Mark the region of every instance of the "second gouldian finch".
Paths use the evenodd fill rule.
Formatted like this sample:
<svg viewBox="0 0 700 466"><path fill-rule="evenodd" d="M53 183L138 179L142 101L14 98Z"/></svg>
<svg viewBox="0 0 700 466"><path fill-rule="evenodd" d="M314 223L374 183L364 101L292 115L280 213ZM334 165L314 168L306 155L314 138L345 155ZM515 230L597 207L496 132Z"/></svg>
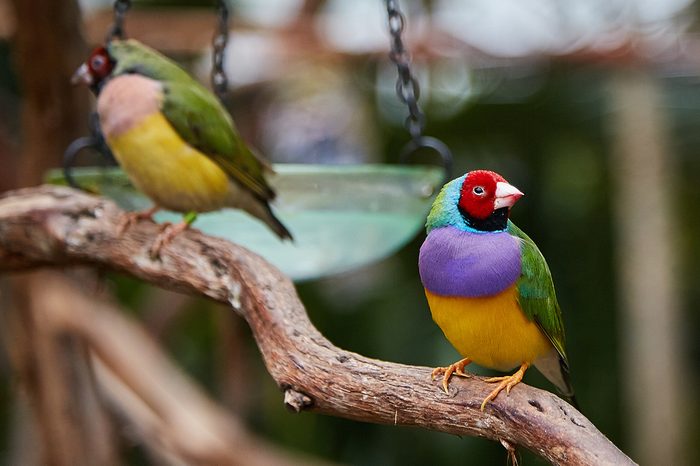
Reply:
<svg viewBox="0 0 700 466"><path fill-rule="evenodd" d="M503 372L518 368L514 375L485 379L499 385L482 401L481 410L504 389L508 392L520 382L527 368L533 365L567 397L573 401L574 392L569 379L569 367L564 346L564 327L550 271L543 256L533 241L509 220L510 209L523 194L498 174L491 171L473 171L446 184L434 202L426 222L427 236L420 250L419 270L433 319L464 359L449 366L436 368L432 377L443 374L443 388L447 392L451 374L465 376L464 367L471 362Z"/></svg>
<svg viewBox="0 0 700 466"><path fill-rule="evenodd" d="M154 208L127 219L126 225L136 218L150 218L157 209L164 208L186 214L183 222L163 232L156 241L151 251L155 253L175 235L189 226L199 213L230 207L242 209L266 223L281 239L291 238L291 234L272 212L268 203L276 196L263 176L268 168L243 142L230 116L216 97L171 60L136 40L115 40L103 47L98 47L76 72L72 81L87 83L97 96L97 112L104 137L115 157L136 187L154 201Z"/></svg>

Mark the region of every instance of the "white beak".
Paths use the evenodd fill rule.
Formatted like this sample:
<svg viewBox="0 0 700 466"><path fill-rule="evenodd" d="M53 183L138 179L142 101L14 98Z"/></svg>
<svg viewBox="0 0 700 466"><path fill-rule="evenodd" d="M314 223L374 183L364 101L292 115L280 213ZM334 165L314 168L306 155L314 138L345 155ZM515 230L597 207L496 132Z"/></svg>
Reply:
<svg viewBox="0 0 700 466"><path fill-rule="evenodd" d="M93 84L93 78L88 67L86 63L84 63L76 70L71 79L71 83L74 84L83 83L89 86Z"/></svg>
<svg viewBox="0 0 700 466"><path fill-rule="evenodd" d="M495 195L494 210L496 210L505 207L512 207L524 194L514 186L504 182L497 182Z"/></svg>

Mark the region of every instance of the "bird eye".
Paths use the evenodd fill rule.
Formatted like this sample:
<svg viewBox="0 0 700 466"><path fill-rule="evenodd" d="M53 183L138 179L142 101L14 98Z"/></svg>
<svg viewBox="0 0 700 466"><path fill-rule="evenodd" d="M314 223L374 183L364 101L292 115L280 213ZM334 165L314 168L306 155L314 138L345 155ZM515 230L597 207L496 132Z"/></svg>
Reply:
<svg viewBox="0 0 700 466"><path fill-rule="evenodd" d="M482 196L485 192L484 188L481 186L477 186L473 188L473 193L479 196Z"/></svg>
<svg viewBox="0 0 700 466"><path fill-rule="evenodd" d="M102 55L97 55L92 58L91 63L90 65L93 70L98 70L103 67L105 63L105 59Z"/></svg>

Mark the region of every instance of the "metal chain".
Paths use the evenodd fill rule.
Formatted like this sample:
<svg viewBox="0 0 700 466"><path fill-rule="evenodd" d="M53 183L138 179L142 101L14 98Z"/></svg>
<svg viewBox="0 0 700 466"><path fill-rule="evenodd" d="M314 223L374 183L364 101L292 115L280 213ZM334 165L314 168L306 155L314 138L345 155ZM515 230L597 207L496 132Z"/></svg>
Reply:
<svg viewBox="0 0 700 466"><path fill-rule="evenodd" d="M107 35L106 42L110 42L114 39L122 39L125 37L124 28L124 21L126 13L131 6L131 0L115 0L114 5L114 22Z"/></svg>
<svg viewBox="0 0 700 466"><path fill-rule="evenodd" d="M411 136L411 140L402 150L400 156L401 161L405 162L411 155L421 149L428 149L434 151L440 156L445 172L445 181L450 180L452 168L452 155L447 145L437 138L423 136L426 118L418 103L420 92L419 84L411 70L411 58L403 43L402 36L406 23L405 17L400 9L398 0L385 0L388 16L388 24L391 37L391 50L388 57L396 64L398 75L396 86L396 92L399 100L407 106L409 113L405 121L405 126Z"/></svg>
<svg viewBox="0 0 700 466"><path fill-rule="evenodd" d="M391 37L391 50L389 56L392 61L396 64L399 75L396 82L396 93L400 100L408 107L409 114L404 124L414 141L421 137L425 124L425 116L418 104L418 99L420 95L420 87L410 68L411 59L403 44L402 36L405 26L405 18L399 7L399 0L386 0L389 30Z"/></svg>
<svg viewBox="0 0 700 466"><path fill-rule="evenodd" d="M106 163L110 165L115 165L116 161L111 151L107 145L101 130L100 132L99 118L96 112L91 112L88 123L90 135L78 138L71 143L66 149L64 153L63 164L63 170L64 176L69 186L79 189L90 191L90 190L79 185L71 173L78 154L85 149L92 149L101 155Z"/></svg>
<svg viewBox="0 0 700 466"><path fill-rule="evenodd" d="M229 35L229 9L226 0L218 0L217 5L219 23L217 32L213 40L213 50L211 80L212 86L219 99L223 99L228 90L228 79L224 69L225 50L227 46Z"/></svg>

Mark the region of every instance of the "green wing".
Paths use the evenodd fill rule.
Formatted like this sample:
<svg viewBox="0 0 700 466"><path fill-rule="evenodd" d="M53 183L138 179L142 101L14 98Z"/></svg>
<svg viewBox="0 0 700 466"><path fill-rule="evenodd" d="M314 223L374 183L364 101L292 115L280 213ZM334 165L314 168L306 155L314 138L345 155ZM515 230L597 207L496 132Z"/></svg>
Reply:
<svg viewBox="0 0 700 466"><path fill-rule="evenodd" d="M508 227L508 232L521 240L521 249L522 259L521 274L517 283L519 305L528 318L536 323L552 344L560 355L564 368L568 373L568 362L564 346L565 339L561 311L557 301L554 286L549 268L543 256L533 241L509 220Z"/></svg>
<svg viewBox="0 0 700 466"><path fill-rule="evenodd" d="M246 145L240 137L230 116L213 94L192 80L188 82L164 81L164 97L161 111L180 136L188 143L215 161L230 177L239 182L263 199L270 200L274 198L274 193L267 183L263 175L265 166Z"/></svg>

